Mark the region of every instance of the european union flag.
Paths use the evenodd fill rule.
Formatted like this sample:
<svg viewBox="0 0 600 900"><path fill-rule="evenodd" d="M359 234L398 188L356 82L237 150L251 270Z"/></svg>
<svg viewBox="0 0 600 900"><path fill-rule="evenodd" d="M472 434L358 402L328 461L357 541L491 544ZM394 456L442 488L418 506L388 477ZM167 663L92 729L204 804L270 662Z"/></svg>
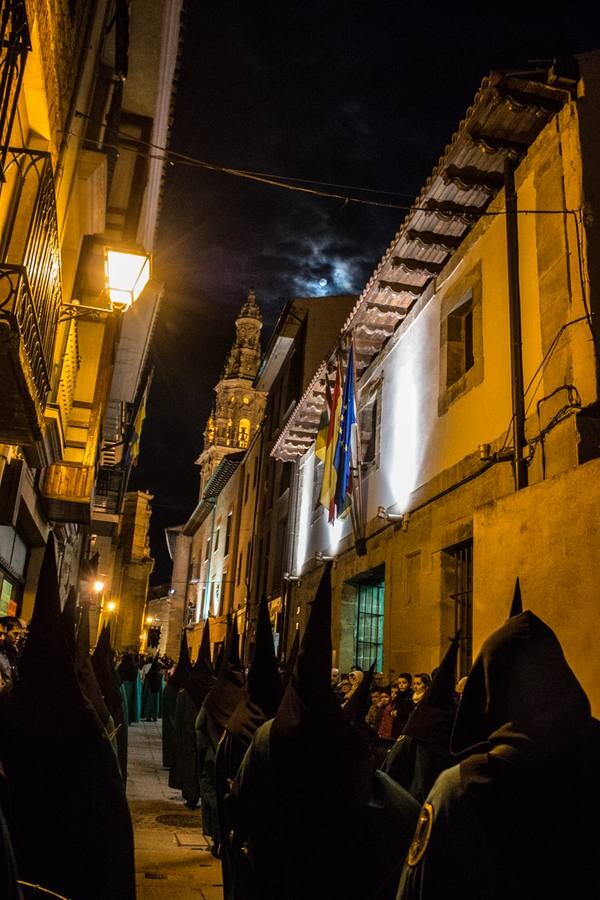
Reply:
<svg viewBox="0 0 600 900"><path fill-rule="evenodd" d="M351 493L351 484L350 480L352 429L356 423L355 394L355 383L353 349L351 345L349 353L344 385L337 443L334 456L334 465L337 475L335 501L338 516L344 508L347 495Z"/></svg>

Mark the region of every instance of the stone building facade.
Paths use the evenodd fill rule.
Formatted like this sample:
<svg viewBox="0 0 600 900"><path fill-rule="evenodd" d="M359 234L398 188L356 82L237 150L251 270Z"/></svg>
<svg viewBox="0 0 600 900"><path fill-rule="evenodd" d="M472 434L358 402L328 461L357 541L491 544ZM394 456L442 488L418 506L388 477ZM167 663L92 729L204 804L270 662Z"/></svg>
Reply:
<svg viewBox="0 0 600 900"><path fill-rule="evenodd" d="M147 255L152 253L160 205L165 162L148 158L145 142L167 145L181 32L182 0L163 0L149 5L140 0L115 7L111 2L26 0L5 0L2 5L2 53L0 228L0 610L30 617L43 550L51 529L57 538L62 591L76 584L81 601L90 602L93 621L111 608L113 619L125 612L136 553L127 536L148 525L147 502L126 493L134 419L145 394L148 349L163 286L153 278L126 313L115 308L106 287L105 260L106 247ZM150 569L147 547L134 582L147 581ZM133 508L140 514L134 528L129 528L122 514ZM92 590L94 580L103 580L105 589ZM132 631L139 641L141 619Z"/></svg>
<svg viewBox="0 0 600 900"><path fill-rule="evenodd" d="M273 457L295 464L296 501L292 510L288 642L296 624L302 625L322 567L320 557L333 557L335 654L340 668L377 661L387 678L404 671L432 671L457 627L461 628L460 672L466 672L483 639L507 618L516 576L520 578L524 604L545 619L556 631L597 712L600 707L600 667L590 639L598 613L600 447L597 351L600 280L596 276L599 234L594 209L599 187L600 161L595 142L600 104L600 55L593 52L563 66L489 75L338 336L340 348L353 338L357 363L358 419L369 454L360 467L367 554L359 555L349 516L329 525L317 499L322 465L315 457L314 445L330 358L326 359L274 442Z"/></svg>

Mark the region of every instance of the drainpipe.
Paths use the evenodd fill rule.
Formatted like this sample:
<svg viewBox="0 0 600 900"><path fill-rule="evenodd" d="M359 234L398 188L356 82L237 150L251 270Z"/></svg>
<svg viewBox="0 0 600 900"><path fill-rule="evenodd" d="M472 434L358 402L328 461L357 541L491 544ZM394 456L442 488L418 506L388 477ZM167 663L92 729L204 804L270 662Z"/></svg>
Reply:
<svg viewBox="0 0 600 900"><path fill-rule="evenodd" d="M513 468L515 487L517 491L527 486L527 471L523 455L523 450L525 443L525 413L522 350L520 289L519 282L519 258L517 200L514 175L514 161L507 157L504 170L505 186L506 223L508 277L512 397L513 443Z"/></svg>

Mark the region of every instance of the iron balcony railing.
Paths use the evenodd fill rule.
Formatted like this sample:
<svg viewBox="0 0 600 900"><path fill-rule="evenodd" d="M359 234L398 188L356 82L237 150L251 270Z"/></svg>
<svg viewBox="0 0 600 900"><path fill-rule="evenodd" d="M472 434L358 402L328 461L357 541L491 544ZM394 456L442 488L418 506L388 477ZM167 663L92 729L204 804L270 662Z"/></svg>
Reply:
<svg viewBox="0 0 600 900"><path fill-rule="evenodd" d="M25 0L0 0L0 181L4 181L4 168L24 71L27 54L31 49Z"/></svg>
<svg viewBox="0 0 600 900"><path fill-rule="evenodd" d="M19 335L40 405L45 404L50 385L49 375L61 303L60 253L54 185L50 155L45 152L20 148L9 148L6 159L5 178L2 193L2 208L6 211L0 243L0 318L4 318Z"/></svg>

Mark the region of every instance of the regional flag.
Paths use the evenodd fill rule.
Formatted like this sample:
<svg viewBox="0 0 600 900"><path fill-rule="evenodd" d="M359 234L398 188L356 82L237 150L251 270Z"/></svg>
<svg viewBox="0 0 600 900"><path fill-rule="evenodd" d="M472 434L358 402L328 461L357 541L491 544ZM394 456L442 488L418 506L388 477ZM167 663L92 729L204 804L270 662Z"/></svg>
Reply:
<svg viewBox="0 0 600 900"><path fill-rule="evenodd" d="M153 374L153 370L149 376L142 396L133 422L131 428L131 434L129 448L129 463L134 466L137 466L139 457L141 434L146 415L146 409L148 396Z"/></svg>
<svg viewBox="0 0 600 900"><path fill-rule="evenodd" d="M336 472L334 466L334 455L339 426L339 421L341 409L341 384L342 380L339 359L336 369L336 378L333 390L330 394L329 419L324 460L324 469L320 497L320 504L328 510L328 522L333 522L335 518L335 504Z"/></svg>
<svg viewBox="0 0 600 900"><path fill-rule="evenodd" d="M327 443L327 439L329 428L329 423L331 415L331 402L332 396L328 378L326 376L325 403L321 416L316 440L315 453L318 459L325 461Z"/></svg>
<svg viewBox="0 0 600 900"><path fill-rule="evenodd" d="M336 484L334 498L338 516L343 509L346 502L347 495L351 494L352 486L350 473L351 467L353 427L357 424L355 400L355 384L353 350L352 344L349 352L344 385L341 414L339 418L338 434L333 463L336 474Z"/></svg>

